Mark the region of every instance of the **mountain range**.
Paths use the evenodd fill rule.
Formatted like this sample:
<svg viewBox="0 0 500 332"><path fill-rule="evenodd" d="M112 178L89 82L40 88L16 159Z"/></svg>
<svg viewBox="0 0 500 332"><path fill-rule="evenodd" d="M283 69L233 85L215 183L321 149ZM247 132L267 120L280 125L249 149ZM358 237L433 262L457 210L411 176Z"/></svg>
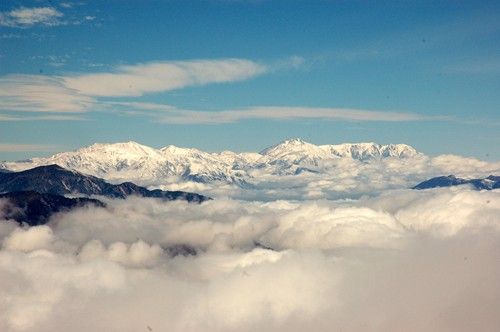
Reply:
<svg viewBox="0 0 500 332"><path fill-rule="evenodd" d="M220 182L234 184L244 187L252 182L252 178L262 173L270 175L294 175L306 172L318 172L322 164L342 159L349 159L364 162L389 158L405 159L422 155L409 145L401 144L382 145L375 143L350 143L335 145L315 145L296 138L287 140L265 149L258 153L252 152L237 153L230 151L211 153L192 148L181 148L171 145L158 149L153 148L133 142L108 144L96 144L73 151L60 153L46 158L35 158L23 161L0 163L0 169L18 171L45 165L57 164L62 167L98 177L114 182L131 181L144 185L161 184L167 179L204 183Z"/></svg>
<svg viewBox="0 0 500 332"><path fill-rule="evenodd" d="M441 176L432 178L428 180L424 181L412 188L415 189L428 189L442 187L448 187L462 185L469 185L473 188L477 190L485 190L500 189L500 176L495 176L491 175L485 178L479 179L467 179L459 178L453 175L449 175L447 176Z"/></svg>
<svg viewBox="0 0 500 332"><path fill-rule="evenodd" d="M40 166L20 172L14 172L0 173L0 192L33 191L55 195L98 196L103 196L111 198L125 198L132 195L147 197L160 198L166 200L185 200L189 202L202 202L210 198L194 193L178 191L149 190L130 182L118 184L111 184L99 178L83 174L73 170L68 170L56 165L49 165L47 166Z"/></svg>
<svg viewBox="0 0 500 332"><path fill-rule="evenodd" d="M132 195L144 197L158 198L169 201L174 200L183 200L200 203L211 198L197 194L179 191L150 190L129 182L118 184L111 184L99 178L63 168L57 165L48 165L17 172L0 172L0 218L9 219L32 226L46 223L54 213L70 210L74 208L90 205L104 208L105 204L99 200L86 197L66 197L66 195L77 196L102 196L112 198L125 198Z"/></svg>
<svg viewBox="0 0 500 332"><path fill-rule="evenodd" d="M38 158L17 162L5 162L0 164L0 197L9 199L7 206L2 199L0 210L3 217L34 225L45 223L52 214L89 204L105 206L101 201L80 196L102 196L112 198L125 198L132 195L170 200L180 199L190 202L203 202L210 197L182 191L151 190L128 181L139 181L143 183L179 183L185 182L211 183L216 188L221 184L236 184L241 187L257 189L256 193L276 197L297 193L303 197L326 197L330 193L340 193L336 197L349 197L351 188L365 190L388 183L394 188L411 187L411 179L421 180L435 175L438 168L423 172L430 159L410 146L402 144L381 145L374 143L342 144L338 145L314 145L298 139L290 139L263 150L258 153L237 153L229 151L214 153L170 146L160 149L154 149L134 142L110 144L96 144L71 152L63 152L47 158ZM431 178L416 185L412 189L424 189L468 184L478 190L500 188L500 177L491 175L487 177L467 179L450 175ZM307 172L311 176L296 176ZM261 187L251 186L258 182Z"/></svg>

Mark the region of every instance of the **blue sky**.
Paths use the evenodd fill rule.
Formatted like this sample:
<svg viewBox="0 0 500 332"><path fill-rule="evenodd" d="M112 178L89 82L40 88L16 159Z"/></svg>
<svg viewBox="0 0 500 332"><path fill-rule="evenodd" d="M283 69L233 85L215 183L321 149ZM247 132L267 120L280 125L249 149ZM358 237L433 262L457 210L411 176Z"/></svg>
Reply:
<svg viewBox="0 0 500 332"><path fill-rule="evenodd" d="M407 143L428 154L454 153L489 160L500 160L500 5L497 1L114 1L0 1L0 161L47 155L99 142L136 141L156 148L171 144L209 150L258 151L285 138L298 137L316 144L369 141L384 143Z"/></svg>

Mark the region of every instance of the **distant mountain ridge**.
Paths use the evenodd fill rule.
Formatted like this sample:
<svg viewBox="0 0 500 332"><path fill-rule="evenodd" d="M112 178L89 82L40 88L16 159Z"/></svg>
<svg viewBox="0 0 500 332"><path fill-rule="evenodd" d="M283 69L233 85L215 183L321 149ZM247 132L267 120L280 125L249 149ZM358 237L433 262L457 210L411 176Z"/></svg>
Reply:
<svg viewBox="0 0 500 332"><path fill-rule="evenodd" d="M144 184L161 182L165 179L169 178L202 183L221 182L246 186L255 172L273 175L293 175L307 171L316 172L315 168L324 163L345 158L365 162L388 158L402 159L421 156L413 147L403 144L382 145L374 143L362 143L331 145L315 145L296 138L287 140L263 150L259 153L252 152L240 153L229 151L210 153L191 148L181 148L170 145L160 149L156 149L133 142L106 144L95 144L70 152L63 152L47 158L35 158L25 161L0 163L0 168L15 171L23 170L39 166L55 164L63 167L106 179L112 181L129 180Z"/></svg>
<svg viewBox="0 0 500 332"><path fill-rule="evenodd" d="M485 178L481 179L467 179L459 178L453 175L449 175L447 176L441 176L432 178L428 180L424 181L413 187L413 189L428 189L442 187L446 187L462 185L471 185L474 189L479 190L485 190L500 189L500 176L491 175Z"/></svg>
<svg viewBox="0 0 500 332"><path fill-rule="evenodd" d="M25 223L31 226L41 225L46 223L53 214L60 212L65 212L75 208L87 206L102 207L106 205L99 200L82 197L74 198L69 198L59 195L40 193L33 191L16 191L7 193L0 194L0 201L4 200L4 204L0 204L0 219L13 220L19 223Z"/></svg>
<svg viewBox="0 0 500 332"><path fill-rule="evenodd" d="M112 198L125 198L132 195L159 198L167 200L185 200L191 202L202 202L210 198L198 194L178 191L149 190L130 182L127 182L115 185L96 177L83 174L73 170L68 170L56 165L49 165L47 166L39 166L28 170L17 172L0 173L0 193L23 191L33 191L56 195L81 195L90 196L95 195L104 196Z"/></svg>

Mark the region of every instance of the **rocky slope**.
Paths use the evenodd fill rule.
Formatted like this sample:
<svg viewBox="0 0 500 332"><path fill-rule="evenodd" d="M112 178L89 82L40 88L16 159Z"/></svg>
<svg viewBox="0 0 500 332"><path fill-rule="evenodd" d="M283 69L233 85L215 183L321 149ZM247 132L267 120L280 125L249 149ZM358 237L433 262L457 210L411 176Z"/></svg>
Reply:
<svg viewBox="0 0 500 332"><path fill-rule="evenodd" d="M149 190L130 182L127 182L115 185L93 176L89 176L72 170L68 170L56 165L49 165L47 166L40 166L23 171L18 172L0 173L0 192L33 191L57 195L80 195L91 196L95 195L113 198L125 198L132 195L159 198L166 200L186 200L190 202L202 202L210 198L198 194L178 191Z"/></svg>
<svg viewBox="0 0 500 332"><path fill-rule="evenodd" d="M69 198L59 195L40 193L33 191L16 191L7 193L0 194L0 219L9 220L13 220L19 223L25 223L31 226L45 224L53 214L60 212L66 212L72 209L87 206L105 207L105 205L99 200L81 197L77 198Z"/></svg>
<svg viewBox="0 0 500 332"><path fill-rule="evenodd" d="M459 178L453 175L444 176L436 177L430 179L422 182L412 188L415 189L428 189L442 187L448 187L462 185L468 185L477 190L485 190L500 189L500 176L495 176L491 175L485 178L481 179L467 179Z"/></svg>

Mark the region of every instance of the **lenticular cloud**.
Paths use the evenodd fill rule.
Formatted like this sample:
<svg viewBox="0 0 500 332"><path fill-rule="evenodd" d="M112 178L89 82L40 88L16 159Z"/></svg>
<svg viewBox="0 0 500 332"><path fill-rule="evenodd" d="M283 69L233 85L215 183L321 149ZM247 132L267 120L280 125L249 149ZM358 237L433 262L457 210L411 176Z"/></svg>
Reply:
<svg viewBox="0 0 500 332"><path fill-rule="evenodd" d="M254 202L220 199L196 205L132 197L125 200L108 200L106 208L84 208L53 216L48 225L23 229L7 221L0 222L0 331L256 331L333 331L402 331L494 331L500 324L496 309L500 304L498 282L500 275L500 191L477 191L458 187L423 191L401 190L387 192L376 197L345 201L288 201Z"/></svg>

